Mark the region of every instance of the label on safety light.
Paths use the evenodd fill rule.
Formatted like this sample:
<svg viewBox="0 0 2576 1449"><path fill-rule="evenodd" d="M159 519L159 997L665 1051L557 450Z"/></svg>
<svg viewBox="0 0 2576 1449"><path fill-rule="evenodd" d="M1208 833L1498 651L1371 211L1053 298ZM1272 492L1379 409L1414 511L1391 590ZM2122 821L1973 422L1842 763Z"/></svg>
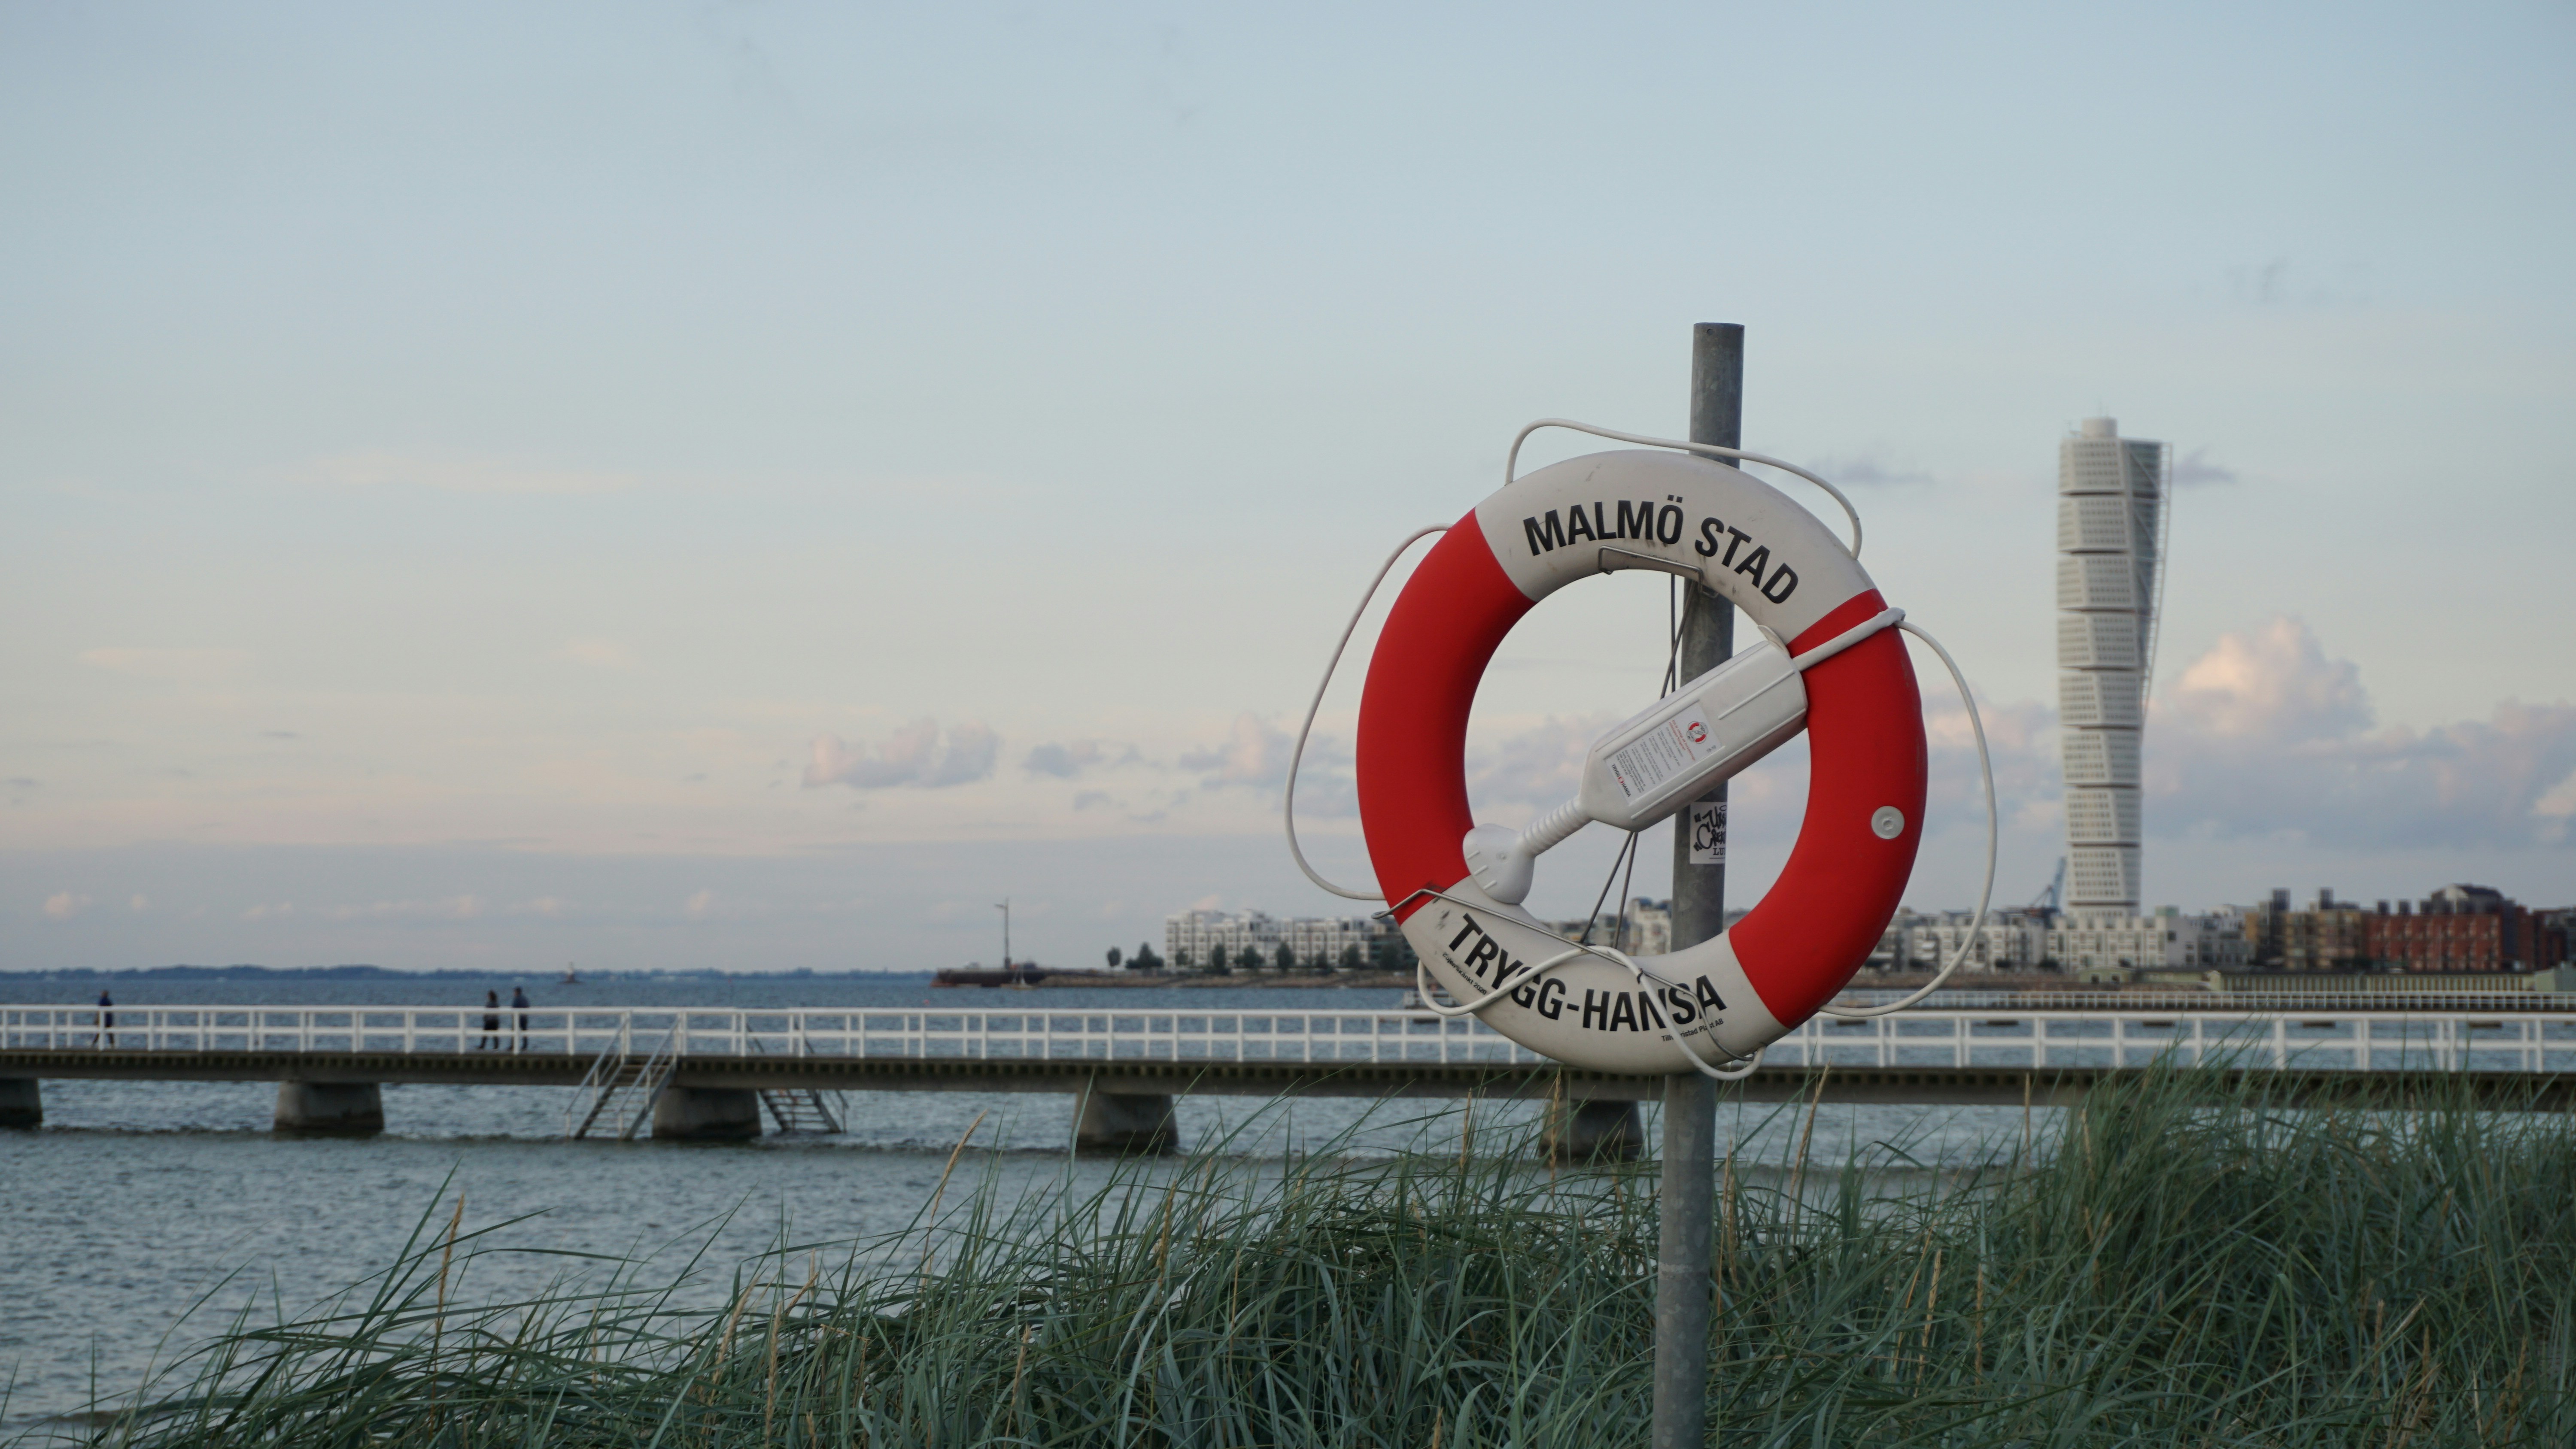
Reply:
<svg viewBox="0 0 2576 1449"><path fill-rule="evenodd" d="M1717 733L1707 721L1702 704L1696 700L1610 757L1609 767L1626 798L1635 799L1699 761L1719 751Z"/></svg>

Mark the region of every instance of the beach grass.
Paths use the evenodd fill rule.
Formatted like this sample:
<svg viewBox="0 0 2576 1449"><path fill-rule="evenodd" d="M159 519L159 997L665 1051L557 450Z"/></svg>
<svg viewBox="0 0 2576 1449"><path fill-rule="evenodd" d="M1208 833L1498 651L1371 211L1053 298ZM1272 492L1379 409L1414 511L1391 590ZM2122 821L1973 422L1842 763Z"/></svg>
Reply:
<svg viewBox="0 0 2576 1449"><path fill-rule="evenodd" d="M856 1246L790 1243L735 1269L719 1302L606 1260L530 1301L461 1303L451 1289L507 1229L462 1233L445 1207L427 1214L399 1264L321 1312L231 1328L142 1395L80 1421L85 1438L112 1445L1020 1446L1397 1449L1631 1445L1645 1442L1655 1239L1653 1166L1544 1167L1524 1134L1489 1129L1463 1150L1389 1156L1320 1151L1289 1161L1224 1151L1122 1167L1105 1186L1004 1196L970 1156L908 1235ZM1761 1154L1726 1161L1718 1201L1709 1442L1727 1446L2561 1446L2576 1442L2576 1131L2555 1113L2481 1110L2465 1097L2288 1105L2240 1078L2173 1070L2110 1085L1974 1166L1908 1169L1901 1146L1828 1169L1806 1160L1810 1108L1789 1106Z"/></svg>

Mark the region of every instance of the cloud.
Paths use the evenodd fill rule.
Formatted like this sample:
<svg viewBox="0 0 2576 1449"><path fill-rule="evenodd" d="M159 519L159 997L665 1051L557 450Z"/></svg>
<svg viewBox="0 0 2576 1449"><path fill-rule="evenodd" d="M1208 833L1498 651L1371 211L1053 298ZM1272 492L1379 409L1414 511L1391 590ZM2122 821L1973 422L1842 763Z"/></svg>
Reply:
<svg viewBox="0 0 2576 1449"><path fill-rule="evenodd" d="M969 722L943 728L927 716L902 727L878 745L853 748L834 735L816 736L802 780L807 789L838 783L857 789L878 789L907 785L936 789L981 780L992 774L999 751L998 737L987 725Z"/></svg>
<svg viewBox="0 0 2576 1449"><path fill-rule="evenodd" d="M2561 832L2568 817L2576 817L2576 770L2571 770L2570 774L2535 802L2534 813L2539 816L2561 822Z"/></svg>
<svg viewBox="0 0 2576 1449"><path fill-rule="evenodd" d="M149 909L149 901L147 895L136 893L130 897L129 907L132 912L143 913Z"/></svg>
<svg viewBox="0 0 2576 1449"><path fill-rule="evenodd" d="M326 920L341 922L372 920L432 919L437 920L474 920L484 915L483 904L477 896L466 894L448 898L384 900L368 903L315 908L308 913Z"/></svg>
<svg viewBox="0 0 2576 1449"><path fill-rule="evenodd" d="M715 895L711 890L701 889L689 896L683 904L684 913L691 919L705 919L714 906Z"/></svg>
<svg viewBox="0 0 2576 1449"><path fill-rule="evenodd" d="M1579 787L1582 767L1593 741L1619 718L1609 713L1562 718L1551 716L1542 723L1471 752L1466 771L1471 796L1479 802L1516 802L1538 809L1549 808L1573 796Z"/></svg>
<svg viewBox="0 0 2576 1449"><path fill-rule="evenodd" d="M1293 737L1248 712L1237 715L1224 741L1212 747L1182 752L1177 762L1182 770L1205 772L1197 788L1208 792L1232 787L1267 791L1285 787L1295 742ZM1357 815L1357 797L1349 752L1336 741L1320 734L1310 737L1297 782L1295 809L1298 819L1351 818ZM1191 799L1190 789L1175 791L1166 809L1131 814L1137 823L1154 824Z"/></svg>
<svg viewBox="0 0 2576 1449"><path fill-rule="evenodd" d="M237 668L252 656L239 649L104 647L82 651L78 656L81 662L95 668L135 677L169 680L195 680L215 677Z"/></svg>
<svg viewBox="0 0 2576 1449"><path fill-rule="evenodd" d="M51 894L43 904L42 911L48 918L56 920L67 920L83 911L91 902L91 898L66 891Z"/></svg>
<svg viewBox="0 0 2576 1449"><path fill-rule="evenodd" d="M2278 616L2246 635L2227 634L2184 670L2168 700L2176 725L2215 740L2294 742L2337 737L2370 725L2373 713L2353 663L2328 659L2307 624L2293 616Z"/></svg>
<svg viewBox="0 0 2576 1449"><path fill-rule="evenodd" d="M2329 658L2304 621L2278 616L2248 634L2225 636L2184 673L2147 728L2147 814L2151 834L2258 835L2281 832L2357 847L2509 847L2564 843L2576 808L2576 706L2504 703L2487 718L2424 729L2369 729L2374 713L2352 662Z"/></svg>
<svg viewBox="0 0 2576 1449"><path fill-rule="evenodd" d="M1090 742L1079 742L1075 745L1043 744L1033 748L1022 765L1027 772L1067 779L1075 777L1085 766L1094 762L1084 747Z"/></svg>
<svg viewBox="0 0 2576 1449"><path fill-rule="evenodd" d="M296 913L292 902L274 904L255 904L243 911L241 917L244 921L256 921L274 918L290 918Z"/></svg>
<svg viewBox="0 0 2576 1449"><path fill-rule="evenodd" d="M2231 485L2240 481L2240 475L2234 470L2209 460L2205 447L2184 455L2175 463L2172 472L2172 481L2178 487L2206 485Z"/></svg>
<svg viewBox="0 0 2576 1449"><path fill-rule="evenodd" d="M633 475L612 472L535 467L500 460L409 457L382 451L366 451L317 459L297 476L302 481L347 487L407 486L468 493L579 495L610 493L632 486Z"/></svg>
<svg viewBox="0 0 2576 1449"><path fill-rule="evenodd" d="M1995 777L1999 811L2007 825L2053 828L2061 821L2062 764L2054 709L2035 703L1998 704L1980 700L1979 712ZM1927 691L1925 722L1929 755L1929 802L1936 815L1963 812L1982 829L1983 803L1973 727L1945 677Z"/></svg>
<svg viewBox="0 0 2576 1449"><path fill-rule="evenodd" d="M2289 300L2289 260L2285 255L2257 264L2235 266L2227 269L2230 288L2237 300L2257 306L2279 305Z"/></svg>
<svg viewBox="0 0 2576 1449"><path fill-rule="evenodd" d="M1839 486L1881 486L1926 484L1936 481L1930 473L1911 464L1898 464L1876 454L1866 454L1848 457L1829 457L1809 466L1816 472Z"/></svg>
<svg viewBox="0 0 2576 1449"><path fill-rule="evenodd" d="M1098 808L1115 808L1116 802L1108 792L1097 790L1086 790L1077 793L1072 803L1077 812Z"/></svg>
<svg viewBox="0 0 2576 1449"><path fill-rule="evenodd" d="M1185 752L1178 758L1182 769L1211 772L1205 784L1211 788L1222 785L1274 786L1285 782L1294 740L1250 712L1237 715L1225 741L1211 748Z"/></svg>
<svg viewBox="0 0 2576 1449"><path fill-rule="evenodd" d="M1113 767L1133 763L1140 759L1139 753L1132 745L1116 746L1097 740L1086 739L1062 743L1046 743L1034 747L1024 761L1023 768L1030 773L1065 779L1077 778L1083 771L1096 767Z"/></svg>
<svg viewBox="0 0 2576 1449"><path fill-rule="evenodd" d="M637 666L633 651L626 645L610 640L594 638L574 638L566 641L555 653L554 658L603 669L630 670Z"/></svg>

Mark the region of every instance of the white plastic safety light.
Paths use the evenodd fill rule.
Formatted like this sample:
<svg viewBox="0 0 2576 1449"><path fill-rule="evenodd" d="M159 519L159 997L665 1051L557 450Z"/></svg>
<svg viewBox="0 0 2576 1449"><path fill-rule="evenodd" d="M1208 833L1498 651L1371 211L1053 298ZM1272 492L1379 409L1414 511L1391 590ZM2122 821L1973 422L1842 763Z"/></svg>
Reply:
<svg viewBox="0 0 2576 1449"><path fill-rule="evenodd" d="M1902 619L1901 611L1890 610L1797 659L1770 635L1602 735L1587 754L1578 795L1519 831L1482 825L1466 833L1465 857L1475 882L1496 901L1517 904L1529 894L1537 856L1594 822L1634 833L1660 821L1766 756L1801 731L1807 717L1807 696L1800 675L1808 667Z"/></svg>
<svg viewBox="0 0 2576 1449"><path fill-rule="evenodd" d="M1295 841L1294 786L1315 713L1368 598L1346 626L1299 733L1285 800L1290 850L1311 881L1341 896L1385 901L1419 960L1426 1007L1442 1015L1474 1014L1515 1042L1572 1065L1616 1072L1744 1075L1766 1045L1813 1015L1870 1016L1908 1007L1941 985L1965 958L1991 896L1997 826L1991 768L1974 700L1949 653L1885 602L1858 563L1860 522L1848 499L1815 474L1758 454L1546 420L1557 425L1663 450L1593 453L1516 477L1517 439L1502 488L1454 525L1417 531L1386 561L1369 593L1415 541L1442 532L1390 611L1368 670L1356 753L1361 819L1381 891L1350 891L1316 874ZM1463 760L1467 714L1488 658L1515 621L1560 586L1628 567L1679 574L1744 611L1761 640L1602 734L1588 751L1575 795L1521 830L1468 819ZM1524 911L1539 856L1593 822L1634 833L1672 815L1804 730L1811 740L1807 817L1777 881L1755 908L1717 937L1659 957L1563 938ZM1893 915L1920 845L1927 757L1919 694L1897 629L1921 639L1940 657L1964 701L1979 752L1987 815L1985 872L1975 924L1929 984L1888 1006L1837 1010L1825 1004L1848 984ZM1848 544L1773 488L1717 458L1779 466L1827 489L1851 521Z"/></svg>
<svg viewBox="0 0 2576 1449"><path fill-rule="evenodd" d="M1635 832L1671 815L1682 804L1759 760L1802 728L1807 710L1806 693L1786 652L1766 639L1609 731L1593 744L1585 761L1578 794L1517 833L1506 827L1480 825L1466 834L1465 858L1477 883L1498 902L1517 903L1529 894L1536 856L1593 822Z"/></svg>
<svg viewBox="0 0 2576 1449"><path fill-rule="evenodd" d="M1618 727L1595 744L1587 760L1581 791L1573 805L1594 821L1632 830L1669 815L1683 801L1748 766L1799 731L1806 716L1806 696L1793 664L1779 645L1767 640L1683 686L1681 690Z"/></svg>

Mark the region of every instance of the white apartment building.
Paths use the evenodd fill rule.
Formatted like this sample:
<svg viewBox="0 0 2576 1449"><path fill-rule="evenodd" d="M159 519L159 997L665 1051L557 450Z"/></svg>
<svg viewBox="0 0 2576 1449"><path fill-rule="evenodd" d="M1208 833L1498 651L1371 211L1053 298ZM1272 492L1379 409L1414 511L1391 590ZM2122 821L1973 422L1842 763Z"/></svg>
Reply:
<svg viewBox="0 0 2576 1449"><path fill-rule="evenodd" d="M2242 914L2232 909L2203 914L2186 914L2168 906L2151 915L2122 915L2069 912L2048 933L2048 951L2060 968L2069 971L2133 969L2186 970L2243 970L2249 953Z"/></svg>
<svg viewBox="0 0 2576 1449"><path fill-rule="evenodd" d="M2156 914L2168 927L2166 963L2169 969L2239 971L2249 969L2252 944L2246 929L2245 913L2238 907L2226 907L2213 912L2186 915L2165 907Z"/></svg>
<svg viewBox="0 0 2576 1449"><path fill-rule="evenodd" d="M1278 950L1285 944L1300 968L1345 965L1345 953L1355 949L1365 965L1403 964L1411 959L1395 926L1376 916L1279 919L1257 911L1190 910L1166 917L1165 959L1178 969L1205 970L1220 948L1230 969L1275 969ZM1630 954L1661 955L1671 950L1671 917L1669 901L1640 898L1631 901L1624 918L1605 911L1596 921L1590 939L1599 944L1622 942ZM1582 934L1584 921L1547 923L1571 940Z"/></svg>
<svg viewBox="0 0 2576 1449"><path fill-rule="evenodd" d="M2062 970L2073 972L2148 968L2163 969L2166 965L2166 927L2161 917L2126 914L2069 912L2047 932L2049 954Z"/></svg>
<svg viewBox="0 0 2576 1449"><path fill-rule="evenodd" d="M1320 963L1336 966L1343 964L1345 951L1356 949L1364 962L1369 958L1373 945L1390 932L1385 924L1373 917L1347 917L1339 918L1294 918L1283 924L1282 937L1302 967Z"/></svg>
<svg viewBox="0 0 2576 1449"><path fill-rule="evenodd" d="M1262 912L1224 912L1212 910L1192 910L1167 916L1165 958L1179 969L1206 969L1220 947L1229 966L1242 961L1249 953L1265 965L1272 961L1283 938L1283 923Z"/></svg>
<svg viewBox="0 0 2576 1449"><path fill-rule="evenodd" d="M1864 969L1872 971L1899 971L1911 969L1911 931L1929 918L1901 906L1883 930L1879 942L1864 963Z"/></svg>
<svg viewBox="0 0 2576 1449"><path fill-rule="evenodd" d="M2242 970L2250 956L2242 911L2231 907L2205 914L2187 914L2165 906L2150 916L2068 912L2048 920L2019 911L1991 915L1972 937L1968 928L1973 912L1926 913L1902 910L1892 919L1867 964L1872 971L1933 971L1966 941L1968 952L1959 973L2031 971L2051 967L2070 972L2134 969Z"/></svg>
<svg viewBox="0 0 2576 1449"><path fill-rule="evenodd" d="M1593 944L1617 947L1633 955L1667 955L1672 949L1670 901L1634 897L1624 914L1604 911L1591 920L1589 941ZM1587 923L1580 918L1542 923L1568 940L1583 939Z"/></svg>
<svg viewBox="0 0 2576 1449"><path fill-rule="evenodd" d="M2066 971L2137 969L2243 970L2250 954L2242 913L2232 909L2192 916L2167 906L2151 916L2068 912L2048 921L2020 910L1993 912L1971 932L1972 912L1897 912L1867 962L1869 970L1930 972L1965 946L1959 973L2019 973L2054 967ZM1197 910L1167 916L1165 957L1180 969L1205 969L1220 946L1230 968L1274 970L1279 947L1286 945L1299 967L1344 965L1347 950L1374 967L1398 932L1379 916L1277 919L1262 912ZM1589 940L1640 955L1666 955L1672 948L1670 902L1636 897L1621 914L1604 911L1592 921ZM1582 936L1587 923L1576 919L1544 923L1571 941Z"/></svg>
<svg viewBox="0 0 2576 1449"><path fill-rule="evenodd" d="M1206 969L1220 947L1229 967L1272 969L1280 946L1287 946L1299 966L1342 965L1346 949L1356 948L1364 961L1370 959L1375 945L1393 933L1391 927L1375 917L1277 919L1256 911L1232 912L1193 910L1167 916L1165 958L1180 969Z"/></svg>
<svg viewBox="0 0 2576 1449"><path fill-rule="evenodd" d="M1958 968L1960 974L1987 972L2026 972L2039 967L2046 946L2045 932L2037 920L2020 912L1989 913L1984 923L1972 929L1974 912L1958 911L1917 918L1907 933L1908 969L1935 970L1964 948L1966 954Z"/></svg>
<svg viewBox="0 0 2576 1449"><path fill-rule="evenodd" d="M2038 922L2020 912L1989 913L1987 920L1972 933L1973 911L1923 913L1901 908L1886 928L1866 964L1873 971L1933 972L1965 943L1967 955L1958 968L1960 973L2029 971L2040 966L2045 946L2044 931Z"/></svg>

